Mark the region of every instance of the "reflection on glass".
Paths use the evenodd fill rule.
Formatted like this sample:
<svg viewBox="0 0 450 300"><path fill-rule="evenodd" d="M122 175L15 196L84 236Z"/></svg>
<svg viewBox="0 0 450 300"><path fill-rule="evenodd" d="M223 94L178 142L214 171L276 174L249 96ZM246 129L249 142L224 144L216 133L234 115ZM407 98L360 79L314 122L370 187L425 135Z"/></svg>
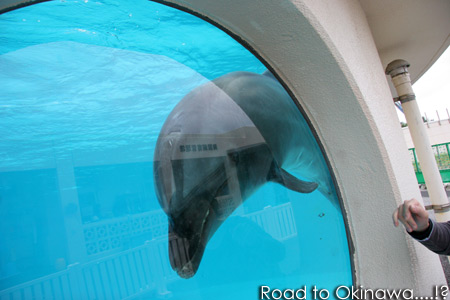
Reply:
<svg viewBox="0 0 450 300"><path fill-rule="evenodd" d="M170 114L163 126L156 146L154 163L155 179L159 201L169 218L169 255L172 267L181 277L190 278L196 273L207 243L214 233L233 211L262 185L270 181L278 183L292 190L303 193L312 193L319 185L315 182L306 182L298 179L283 169L293 164L305 168L297 170L302 176L326 183L326 178L320 178L326 171L315 142L311 136L292 100L272 75L268 71L263 75L247 72L237 72L221 77L194 90L181 100ZM322 191L330 186L321 186ZM327 195L332 193L328 190Z"/></svg>
<svg viewBox="0 0 450 300"><path fill-rule="evenodd" d="M0 164L0 299L120 299L124 298L215 299L252 299L262 284L278 288L317 285L330 290L339 285L352 285L351 270L344 224L328 171L313 137L300 113L281 86L268 74L262 75L266 68L245 49L218 29L188 14L148 1L74 1L40 3L3 14L0 20ZM166 216L171 208L173 216L196 215L198 211L188 209L198 193L213 201L215 223L211 225L207 246L195 275L186 281L172 269L170 254L175 249L178 261L189 260L182 243L169 235L168 230L175 222ZM317 191L307 194L299 193L302 181L318 183ZM172 139L179 143L172 153L156 150L159 135L158 150ZM197 102L211 92L211 101ZM179 220L202 220L190 217L176 220L177 224L186 224ZM173 118L176 110L185 116ZM190 124L176 128L180 121ZM197 106L185 105L189 101L196 102ZM165 121L173 120L170 129Z"/></svg>

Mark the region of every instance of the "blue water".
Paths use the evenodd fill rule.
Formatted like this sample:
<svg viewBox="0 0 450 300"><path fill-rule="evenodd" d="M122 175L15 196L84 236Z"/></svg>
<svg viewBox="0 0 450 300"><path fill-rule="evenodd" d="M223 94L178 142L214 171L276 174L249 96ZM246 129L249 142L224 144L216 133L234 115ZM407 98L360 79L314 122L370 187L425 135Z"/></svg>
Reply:
<svg viewBox="0 0 450 300"><path fill-rule="evenodd" d="M168 256L167 219L156 198L153 180L153 156L156 140L163 123L174 106L192 89L208 81L233 71L264 72L265 68L253 55L227 35L211 25L186 13L148 1L109 1L51 1L19 9L0 15L0 196L0 299L117 299L131 297L143 299L257 299L259 286L266 285L275 288L319 287L333 291L338 285L352 285L352 272L343 217L338 205L317 191L311 194L300 194L271 183L266 184L234 212L220 228L209 242L197 274L191 279L182 279L171 269Z"/></svg>

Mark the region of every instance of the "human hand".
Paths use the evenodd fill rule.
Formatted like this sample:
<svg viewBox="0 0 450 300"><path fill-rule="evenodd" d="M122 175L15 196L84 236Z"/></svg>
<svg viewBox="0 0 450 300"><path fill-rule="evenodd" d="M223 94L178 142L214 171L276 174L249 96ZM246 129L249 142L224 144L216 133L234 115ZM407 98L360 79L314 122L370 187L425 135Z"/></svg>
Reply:
<svg viewBox="0 0 450 300"><path fill-rule="evenodd" d="M424 231L429 227L429 215L428 213L418 200L414 199L407 200L396 209L393 214L393 221L396 228L399 224L399 221L404 225L405 229L409 232L415 231L419 232Z"/></svg>

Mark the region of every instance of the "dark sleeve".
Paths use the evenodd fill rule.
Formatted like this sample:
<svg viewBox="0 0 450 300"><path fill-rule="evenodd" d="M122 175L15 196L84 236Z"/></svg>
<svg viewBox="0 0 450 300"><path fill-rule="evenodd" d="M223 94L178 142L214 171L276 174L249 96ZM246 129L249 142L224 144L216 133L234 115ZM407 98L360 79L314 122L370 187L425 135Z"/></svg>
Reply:
<svg viewBox="0 0 450 300"><path fill-rule="evenodd" d="M426 231L422 232L411 232L410 235L417 240L422 244L432 251L438 254L450 255L450 222L440 223L435 222L430 219L430 225Z"/></svg>

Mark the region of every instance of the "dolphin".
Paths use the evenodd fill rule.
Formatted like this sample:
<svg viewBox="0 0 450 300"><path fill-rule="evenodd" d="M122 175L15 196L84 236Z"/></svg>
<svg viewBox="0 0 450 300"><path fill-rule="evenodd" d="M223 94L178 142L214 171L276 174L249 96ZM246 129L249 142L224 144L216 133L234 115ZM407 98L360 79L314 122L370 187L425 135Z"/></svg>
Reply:
<svg viewBox="0 0 450 300"><path fill-rule="evenodd" d="M157 198L169 221L169 257L172 268L183 278L190 278L197 272L207 243L219 227L236 208L266 182L275 182L299 193L310 193L317 189L326 194L332 193L327 167L307 124L292 99L270 72L266 71L263 75L247 72L233 72L199 86L186 95L173 109L163 125L156 144L154 159L154 179ZM295 171L308 181L304 181L289 173L286 169Z"/></svg>

